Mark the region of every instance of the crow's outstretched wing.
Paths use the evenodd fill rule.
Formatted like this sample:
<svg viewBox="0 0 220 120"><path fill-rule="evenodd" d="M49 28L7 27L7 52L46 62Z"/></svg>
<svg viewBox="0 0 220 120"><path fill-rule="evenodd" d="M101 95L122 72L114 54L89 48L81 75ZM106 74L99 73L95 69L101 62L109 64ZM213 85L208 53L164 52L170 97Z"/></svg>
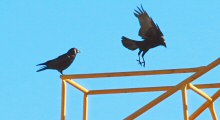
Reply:
<svg viewBox="0 0 220 120"><path fill-rule="evenodd" d="M145 39L149 39L154 36L160 31L158 26L156 25L155 24L151 17L148 14L143 8L141 4L141 8L137 7L138 9L139 10L135 10L134 14L138 19L141 27L139 31L139 37L140 35L143 39L147 40Z"/></svg>

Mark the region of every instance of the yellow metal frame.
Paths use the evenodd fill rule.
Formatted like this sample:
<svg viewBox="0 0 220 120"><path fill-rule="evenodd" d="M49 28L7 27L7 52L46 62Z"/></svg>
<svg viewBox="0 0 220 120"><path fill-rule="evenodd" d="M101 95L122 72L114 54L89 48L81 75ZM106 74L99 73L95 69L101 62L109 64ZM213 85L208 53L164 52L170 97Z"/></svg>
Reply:
<svg viewBox="0 0 220 120"><path fill-rule="evenodd" d="M210 96L201 90L201 89L210 88L220 88L220 83L206 84L197 84L195 85L191 84L192 82L220 64L220 58L219 58L206 66L205 66L194 68L173 69L161 70L145 71L123 72L108 73L86 74L64 75L61 76L62 82L62 103L61 120L66 120L66 83L68 83L79 90L84 93L83 106L83 120L88 120L88 95L107 94L129 93L140 92L142 92L166 91L166 92L139 109L135 112L124 119L125 120L133 120L150 109L158 104L179 90L183 91L182 92L182 95L184 120L193 120L197 118L205 109L209 108L210 111L212 116L213 120L218 120L216 112L214 107L214 103L220 96L220 89L212 96ZM180 73L194 73L186 79L175 86L164 86L154 87L132 88L125 88L115 89L93 90L89 90L85 88L73 80L74 79L98 78L109 77L114 77L137 76L148 75L171 74L177 74ZM192 90L206 99L207 101L194 112L193 114L189 115L188 110L187 93L187 89L191 89Z"/></svg>

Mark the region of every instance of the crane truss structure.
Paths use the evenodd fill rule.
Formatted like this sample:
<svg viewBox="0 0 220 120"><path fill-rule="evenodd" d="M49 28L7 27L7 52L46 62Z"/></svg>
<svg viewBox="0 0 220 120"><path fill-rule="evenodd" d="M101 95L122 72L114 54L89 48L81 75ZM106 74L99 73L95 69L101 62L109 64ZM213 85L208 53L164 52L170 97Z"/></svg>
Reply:
<svg viewBox="0 0 220 120"><path fill-rule="evenodd" d="M220 58L219 58L214 61L206 66L204 66L193 68L173 69L159 70L145 71L123 72L106 73L88 74L61 75L62 85L62 101L61 116L61 120L66 120L66 84L67 83L71 85L79 90L84 93L83 106L83 120L88 120L88 95L108 94L131 93L142 92L146 92L165 91L165 93L164 93L147 104L136 111L132 114L123 119L126 120L133 120L135 119L155 106L178 91L182 91L182 98L183 108L184 120L195 120L201 113L207 109L209 109L213 120L218 120L217 113L215 110L214 103L220 96L220 83L204 84L197 84L193 85L192 82L214 68L220 64ZM156 75L167 74L179 74L181 73L193 73L193 74L175 86L164 86L154 87L132 88L109 89L97 90L89 90L74 81L74 79L98 78L115 77L138 76ZM190 115L189 116L188 110L188 106L187 91L188 89L192 90L206 99L206 102L205 102L196 110ZM218 88L217 92L214 95L210 96L200 89L207 89L209 88Z"/></svg>

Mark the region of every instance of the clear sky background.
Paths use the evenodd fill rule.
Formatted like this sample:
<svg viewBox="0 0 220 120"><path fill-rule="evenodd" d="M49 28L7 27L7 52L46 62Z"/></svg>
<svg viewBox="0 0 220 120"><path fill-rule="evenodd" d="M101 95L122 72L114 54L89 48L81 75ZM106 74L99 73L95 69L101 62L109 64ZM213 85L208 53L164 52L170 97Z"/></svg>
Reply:
<svg viewBox="0 0 220 120"><path fill-rule="evenodd" d="M60 120L61 104L61 82L60 75L57 71L49 70L38 73L35 71L40 68L34 65L54 58L68 51L70 48L75 47L82 51L77 56L74 62L63 74L93 73L108 72L136 71L179 68L196 67L206 65L220 57L220 50L219 43L220 39L220 0L165 0L161 1L155 0L110 0L108 1L100 0L0 0L0 49L1 57L0 61L1 67L0 74L0 115L2 120ZM89 96L89 120L121 120L164 92L154 92L152 93L121 94ZM142 40L137 34L140 26L137 19L133 14L135 8L141 4L153 19L160 27L165 36L168 48L158 47L149 51L145 56L146 64L145 68L139 66L136 60L138 51L130 51L122 46L121 41L121 36L126 36L133 39ZM176 75L146 76L142 77L112 78L98 79L76 80L79 83L89 89L127 88L132 87L146 87L172 85L176 85L192 74L180 74ZM171 97L146 113L139 117L137 120L183 120L181 92L177 92ZM67 112L67 120L82 120L82 100L83 94L74 88L68 85ZM220 66L193 83L217 83L220 79ZM190 114L206 101L202 97L189 90L189 110ZM197 120L211 120L211 115L207 109ZM215 102L216 111L220 112L220 99ZM211 95L217 90L203 90Z"/></svg>

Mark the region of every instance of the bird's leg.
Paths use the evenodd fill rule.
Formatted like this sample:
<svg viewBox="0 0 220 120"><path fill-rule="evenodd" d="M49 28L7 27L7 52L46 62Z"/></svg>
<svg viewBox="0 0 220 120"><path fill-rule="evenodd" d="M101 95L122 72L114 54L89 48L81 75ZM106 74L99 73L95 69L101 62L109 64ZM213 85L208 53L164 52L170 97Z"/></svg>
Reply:
<svg viewBox="0 0 220 120"><path fill-rule="evenodd" d="M140 65L142 66L142 61L141 63L140 56L140 55L142 51L139 51L138 53L138 57L139 59L137 60Z"/></svg>
<svg viewBox="0 0 220 120"><path fill-rule="evenodd" d="M61 74L62 75L63 75L63 71L62 70L58 70Z"/></svg>
<svg viewBox="0 0 220 120"><path fill-rule="evenodd" d="M142 57L143 61L142 64L143 62L143 67L145 67L145 62L144 57Z"/></svg>
<svg viewBox="0 0 220 120"><path fill-rule="evenodd" d="M144 56L145 55L147 51L144 51L142 54L142 58L143 62L141 63L143 63L143 67L145 67L145 63Z"/></svg>

